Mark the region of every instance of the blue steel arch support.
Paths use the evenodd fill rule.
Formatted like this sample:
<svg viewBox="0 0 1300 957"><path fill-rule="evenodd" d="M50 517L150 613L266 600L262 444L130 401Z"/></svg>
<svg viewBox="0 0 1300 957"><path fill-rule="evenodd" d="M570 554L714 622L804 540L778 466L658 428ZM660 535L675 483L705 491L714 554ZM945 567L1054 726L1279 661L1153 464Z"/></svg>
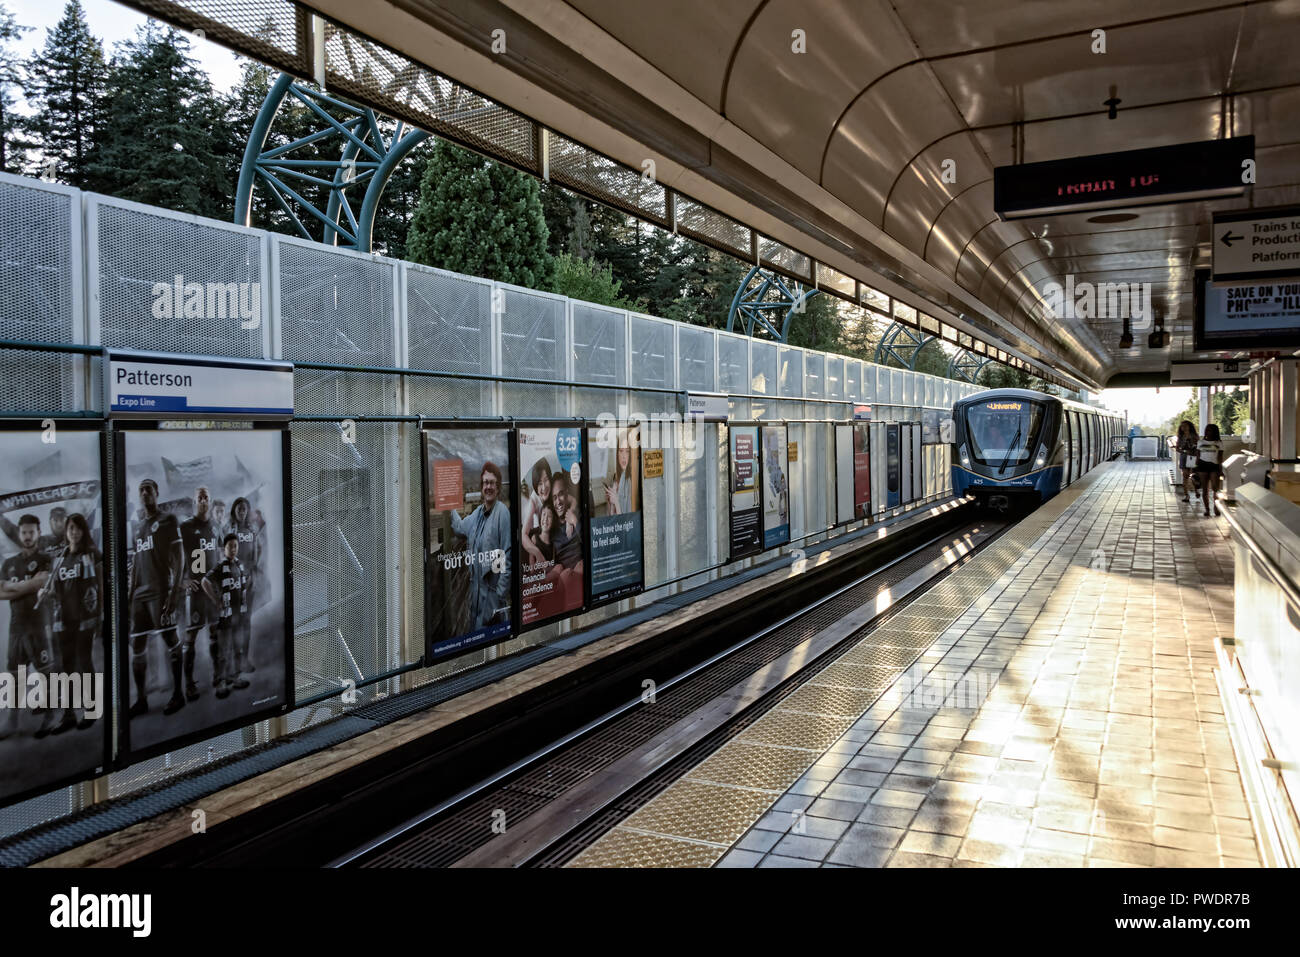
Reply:
<svg viewBox="0 0 1300 957"><path fill-rule="evenodd" d="M877 364L886 365L891 358L909 370L914 370L917 359L922 349L937 337L931 335L920 333L908 326L897 322L891 322L876 349L874 360Z"/></svg>
<svg viewBox="0 0 1300 957"><path fill-rule="evenodd" d="M993 360L987 356L983 356L964 350L959 350L950 360L948 372L948 378L974 383L981 369Z"/></svg>
<svg viewBox="0 0 1300 957"><path fill-rule="evenodd" d="M241 165L233 219L239 225L251 225L252 197L255 185L266 190L303 238L316 239L303 220L302 212L319 223L321 241L368 252L371 248L374 222L381 194L402 159L429 135L426 131L405 128L401 122L386 140L374 111L333 97L296 82L292 76L281 73L271 86L254 121ZM289 97L298 101L320 120L316 131L270 150L266 144L277 113ZM326 189L328 196L323 210L290 184L293 179ZM339 142L338 156L305 156L295 151L327 142ZM365 186L358 214L349 200L347 192Z"/></svg>
<svg viewBox="0 0 1300 957"><path fill-rule="evenodd" d="M789 282L779 274L756 266L751 268L739 285L729 309L727 331L735 331L738 324L745 335L755 336L760 330L778 342L787 342L793 317L802 313L807 302L821 291L816 289L805 289L799 282ZM774 321L782 314L779 329Z"/></svg>

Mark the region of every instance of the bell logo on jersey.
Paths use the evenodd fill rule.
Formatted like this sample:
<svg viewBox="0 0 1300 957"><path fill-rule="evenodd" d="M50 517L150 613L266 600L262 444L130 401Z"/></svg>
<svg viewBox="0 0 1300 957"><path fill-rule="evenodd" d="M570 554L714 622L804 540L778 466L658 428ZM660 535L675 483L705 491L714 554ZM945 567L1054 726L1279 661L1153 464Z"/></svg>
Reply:
<svg viewBox="0 0 1300 957"><path fill-rule="evenodd" d="M214 551L218 548L218 544L215 538L211 539L207 539L200 536L198 540L198 548L202 551Z"/></svg>
<svg viewBox="0 0 1300 957"><path fill-rule="evenodd" d="M135 548L136 552L148 551L153 549L154 545L154 540L152 534L150 537L146 539L137 538L135 541Z"/></svg>
<svg viewBox="0 0 1300 957"><path fill-rule="evenodd" d="M236 532L238 540L242 543L251 543L254 539L254 534L250 531L248 532Z"/></svg>
<svg viewBox="0 0 1300 957"><path fill-rule="evenodd" d="M75 565L71 566L61 565L58 571L58 577L60 581L66 581L76 579L80 577L80 565Z"/></svg>

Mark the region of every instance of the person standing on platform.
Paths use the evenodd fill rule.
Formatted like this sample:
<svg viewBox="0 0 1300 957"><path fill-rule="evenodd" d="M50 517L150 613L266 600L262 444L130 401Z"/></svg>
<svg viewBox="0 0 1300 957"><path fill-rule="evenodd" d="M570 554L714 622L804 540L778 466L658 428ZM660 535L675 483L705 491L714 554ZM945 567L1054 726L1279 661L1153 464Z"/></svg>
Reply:
<svg viewBox="0 0 1300 957"><path fill-rule="evenodd" d="M1217 424L1211 423L1206 426L1206 433L1197 446L1196 470L1200 479L1206 518L1210 515L1211 502L1213 501L1214 515L1218 516L1220 512L1217 503L1217 492L1222 479L1222 463L1224 451Z"/></svg>
<svg viewBox="0 0 1300 957"><path fill-rule="evenodd" d="M1190 501L1189 496L1192 480L1192 476L1197 460L1197 450L1199 439L1194 424L1189 420L1183 420L1179 425L1176 439L1175 450L1178 460L1178 466L1181 472L1184 501Z"/></svg>

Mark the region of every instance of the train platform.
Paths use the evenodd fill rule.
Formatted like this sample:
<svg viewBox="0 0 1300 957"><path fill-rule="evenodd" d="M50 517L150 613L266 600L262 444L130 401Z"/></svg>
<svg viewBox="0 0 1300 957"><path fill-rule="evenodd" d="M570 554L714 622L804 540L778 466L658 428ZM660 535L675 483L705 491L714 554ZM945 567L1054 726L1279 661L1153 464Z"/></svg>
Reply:
<svg viewBox="0 0 1300 957"><path fill-rule="evenodd" d="M1203 517L1200 502L1184 503L1165 463L1114 462L1100 468L1034 512L850 649L572 860L569 866L874 867L1259 867L1260 858L1215 676L1215 637L1233 634L1233 554L1225 519ZM881 653L895 647L902 662L927 634L927 647L906 672L895 668L882 688Z"/></svg>

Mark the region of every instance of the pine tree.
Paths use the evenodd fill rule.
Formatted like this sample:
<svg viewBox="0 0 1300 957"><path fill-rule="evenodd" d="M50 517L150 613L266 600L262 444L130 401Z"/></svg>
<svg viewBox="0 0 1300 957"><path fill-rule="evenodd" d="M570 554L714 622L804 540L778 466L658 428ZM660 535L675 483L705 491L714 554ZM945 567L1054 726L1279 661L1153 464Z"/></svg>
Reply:
<svg viewBox="0 0 1300 957"><path fill-rule="evenodd" d="M13 110L21 84L20 62L15 53L9 49L9 43L20 38L30 28L19 25L13 16L4 6L0 4L0 172L16 172L21 169L26 142L21 138L25 130L24 118Z"/></svg>
<svg viewBox="0 0 1300 957"><path fill-rule="evenodd" d="M28 125L41 153L43 167L63 182L80 188L86 186L88 168L92 160L97 133L102 125L102 111L107 71L101 42L90 33L84 10L78 0L69 0L62 18L55 27L48 30L43 49L26 63L26 96L35 111Z"/></svg>
<svg viewBox="0 0 1300 957"><path fill-rule="evenodd" d="M548 233L536 180L503 164L492 162L439 138L432 149L422 177L419 204L412 219L407 245L407 256L414 261L454 271L537 289L549 288L554 263L547 250Z"/></svg>
<svg viewBox="0 0 1300 957"><path fill-rule="evenodd" d="M555 275L550 291L579 300L643 313L646 307L645 300L632 300L622 295L620 282L613 278L610 267L591 259L583 259L566 252L554 257Z"/></svg>
<svg viewBox="0 0 1300 957"><path fill-rule="evenodd" d="M87 177L89 187L129 200L220 219L230 218L235 184L230 178L231 154L242 151L227 123L225 106L212 90L209 80L189 56L189 43L182 33L150 22L139 30L136 37L117 48L110 68L104 115L105 121Z"/></svg>

